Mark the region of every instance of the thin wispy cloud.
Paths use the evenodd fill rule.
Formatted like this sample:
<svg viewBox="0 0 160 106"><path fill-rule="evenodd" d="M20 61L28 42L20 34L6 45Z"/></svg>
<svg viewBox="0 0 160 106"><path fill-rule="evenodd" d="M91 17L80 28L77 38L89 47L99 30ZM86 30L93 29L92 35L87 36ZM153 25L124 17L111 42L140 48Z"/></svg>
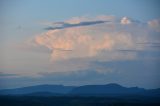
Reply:
<svg viewBox="0 0 160 106"><path fill-rule="evenodd" d="M145 42L141 43L136 43L139 45L144 46L150 48L160 50L157 48L160 48L160 43L158 42Z"/></svg>
<svg viewBox="0 0 160 106"><path fill-rule="evenodd" d="M54 25L46 28L44 29L47 30L51 30L62 29L74 27L88 26L98 24L101 24L106 22L110 22L108 21L87 21L89 22L85 21L87 22L82 22L74 24L65 22L57 22L52 24ZM55 26L55 27L54 28L54 26ZM56 28L56 26L57 26L57 27Z"/></svg>
<svg viewBox="0 0 160 106"><path fill-rule="evenodd" d="M12 74L0 72L0 77L10 77L19 76L16 74Z"/></svg>
<svg viewBox="0 0 160 106"><path fill-rule="evenodd" d="M116 50L119 52L140 52L137 50L131 50L127 49L129 50Z"/></svg>

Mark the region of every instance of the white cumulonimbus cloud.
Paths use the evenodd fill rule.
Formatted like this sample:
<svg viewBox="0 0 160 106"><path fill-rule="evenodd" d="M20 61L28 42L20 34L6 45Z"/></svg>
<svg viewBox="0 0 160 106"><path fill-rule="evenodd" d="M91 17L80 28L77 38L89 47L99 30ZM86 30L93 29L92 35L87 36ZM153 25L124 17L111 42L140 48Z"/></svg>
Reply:
<svg viewBox="0 0 160 106"><path fill-rule="evenodd" d="M160 19L155 19L148 22L148 24L149 26L159 32L160 32Z"/></svg>
<svg viewBox="0 0 160 106"><path fill-rule="evenodd" d="M126 59L135 58L135 54L127 55L126 54L118 56L117 51L118 50L142 50L147 49L143 46L139 45L139 43L149 42L150 36L149 34L148 36L148 29L147 24L138 23L133 21L126 17L124 17L121 19L116 18L113 16L99 16L94 18L82 17L75 17L66 21L57 23L53 23L51 27L44 33L36 36L34 40L37 45L40 45L48 48L52 51L51 56L53 61L59 60L79 58L95 58L108 60L112 57L117 57L117 59L126 58ZM157 21L150 21L152 22L148 22L149 26L155 27L155 23L157 29Z"/></svg>
<svg viewBox="0 0 160 106"><path fill-rule="evenodd" d="M131 24L131 19L130 21L127 17L123 17L121 20L121 24Z"/></svg>

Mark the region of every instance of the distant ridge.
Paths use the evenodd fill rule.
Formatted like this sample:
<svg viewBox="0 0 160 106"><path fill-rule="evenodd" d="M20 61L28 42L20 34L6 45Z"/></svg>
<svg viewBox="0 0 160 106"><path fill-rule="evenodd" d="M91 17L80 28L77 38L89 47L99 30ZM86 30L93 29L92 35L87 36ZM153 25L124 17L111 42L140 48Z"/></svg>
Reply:
<svg viewBox="0 0 160 106"><path fill-rule="evenodd" d="M8 89L0 90L0 95L19 95L36 96L71 96L119 96L134 95L151 96L159 96L160 98L160 88L158 89L150 89L148 90L143 88L135 87L124 87L118 84L114 83L109 83L111 84L101 85L86 85L77 87L73 86L55 85L40 85L25 87L13 89Z"/></svg>
<svg viewBox="0 0 160 106"><path fill-rule="evenodd" d="M45 92L56 93L65 94L71 91L74 87L75 86L70 86L56 85L50 85L44 84L46 85L41 85L31 86L19 88L12 89L8 89L0 90L0 94L7 95L18 95L25 94L29 94L37 92Z"/></svg>
<svg viewBox="0 0 160 106"><path fill-rule="evenodd" d="M133 94L142 93L140 94L144 93L143 94L147 92L147 90L143 88L133 87L129 87L131 88L124 87L120 85L115 83L110 83L112 84L100 85L87 85L78 87L72 90L70 93L76 95L126 95Z"/></svg>

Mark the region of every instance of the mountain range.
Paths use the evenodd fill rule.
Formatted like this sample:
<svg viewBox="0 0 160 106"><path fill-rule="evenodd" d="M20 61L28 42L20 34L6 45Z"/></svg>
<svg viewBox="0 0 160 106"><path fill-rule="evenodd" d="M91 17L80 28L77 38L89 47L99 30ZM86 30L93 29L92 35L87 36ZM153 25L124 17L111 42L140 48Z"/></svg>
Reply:
<svg viewBox="0 0 160 106"><path fill-rule="evenodd" d="M147 89L136 87L125 87L115 83L109 83L111 84L101 85L91 85L77 86L73 86L55 85L40 85L24 87L20 88L10 89L6 89L0 90L0 95L20 95L37 96L72 96L124 96L133 95L152 96L156 96L160 97L160 88L156 89Z"/></svg>

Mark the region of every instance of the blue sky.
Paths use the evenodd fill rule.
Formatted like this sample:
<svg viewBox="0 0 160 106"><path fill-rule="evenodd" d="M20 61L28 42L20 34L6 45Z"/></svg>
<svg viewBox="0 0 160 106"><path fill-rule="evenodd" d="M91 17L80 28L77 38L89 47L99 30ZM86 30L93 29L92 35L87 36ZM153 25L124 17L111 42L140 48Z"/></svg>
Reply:
<svg viewBox="0 0 160 106"><path fill-rule="evenodd" d="M160 75L159 71L160 53L159 49L160 45L159 43L160 25L159 0L16 0L12 1L6 0L0 0L0 33L1 31L0 40L0 50L2 51L0 55L0 82L2 82L1 88L10 88L24 86L47 83L52 84L78 85L93 84L103 84L115 82L127 86L138 86L148 88L155 88L160 87L158 83ZM52 30L59 27L62 29ZM51 29L46 30L47 28Z"/></svg>
<svg viewBox="0 0 160 106"><path fill-rule="evenodd" d="M43 28L44 27L38 24L43 22L50 21L52 22L57 21L61 21L72 18L72 17L83 16L90 15L88 16L107 15L113 15L118 17L122 17L125 16L134 18L143 22L153 19L159 18L160 17L159 10L159 0L152 0L154 1L148 0L117 0L119 1L113 0L104 0L100 1L96 0L92 1L93 0L72 0L66 1L62 0L49 0L45 1L41 0L28 0L30 1L22 0L18 0L12 1L6 0L2 0L1 3L1 14L2 21L5 26L5 28L3 25L4 32L7 33L6 36L12 33L9 32L15 33L14 36L22 37L21 36L20 32L15 31L15 29L19 27L23 27L30 31L28 31L29 34L25 36L28 36L34 34L38 32L42 31ZM6 31L8 29L12 30L10 32ZM22 33L24 37L26 32Z"/></svg>

